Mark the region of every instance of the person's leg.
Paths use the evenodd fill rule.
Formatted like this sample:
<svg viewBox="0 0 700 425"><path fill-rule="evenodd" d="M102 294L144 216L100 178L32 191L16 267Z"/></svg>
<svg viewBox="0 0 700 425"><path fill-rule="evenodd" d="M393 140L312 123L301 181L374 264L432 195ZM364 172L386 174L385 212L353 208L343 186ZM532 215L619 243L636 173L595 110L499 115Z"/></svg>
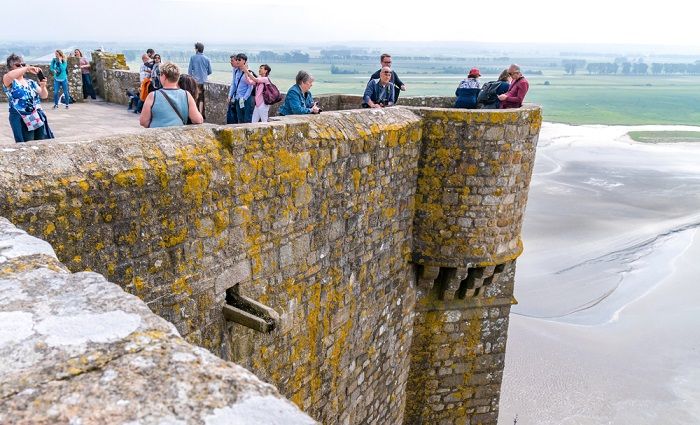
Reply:
<svg viewBox="0 0 700 425"><path fill-rule="evenodd" d="M66 109L68 109L70 102L70 95L67 77L62 83L62 89L64 94L65 102Z"/></svg>
<svg viewBox="0 0 700 425"><path fill-rule="evenodd" d="M234 104L235 114L235 123L237 124L246 122L244 120L244 108L241 108L239 100L235 100Z"/></svg>
<svg viewBox="0 0 700 425"><path fill-rule="evenodd" d="M270 105L269 105L264 104L260 106L260 111L261 121L264 122L268 122L269 120L269 113Z"/></svg>
<svg viewBox="0 0 700 425"><path fill-rule="evenodd" d="M252 117L254 106L254 99L252 95L245 101L244 112L244 120L243 122L247 123L251 123L252 121Z"/></svg>
<svg viewBox="0 0 700 425"><path fill-rule="evenodd" d="M204 118L206 118L205 113L205 103L204 88L204 84L198 84L198 96L196 104L197 104L198 109Z"/></svg>
<svg viewBox="0 0 700 425"><path fill-rule="evenodd" d="M260 111L258 106L255 106L252 116L252 123L256 123L261 120Z"/></svg>
<svg viewBox="0 0 700 425"><path fill-rule="evenodd" d="M82 91L83 99L87 99L88 96L87 91L88 93L87 85L87 81L86 74L81 74L82 80Z"/></svg>
<svg viewBox="0 0 700 425"><path fill-rule="evenodd" d="M53 85L54 95L54 109L58 107L59 94L59 90L61 86L61 82L54 79Z"/></svg>
<svg viewBox="0 0 700 425"><path fill-rule="evenodd" d="M236 116L236 109L235 102L231 102L228 106L227 111L227 124L233 124L237 123Z"/></svg>
<svg viewBox="0 0 700 425"><path fill-rule="evenodd" d="M16 143L21 143L26 141L27 128L22 119L19 113L12 107L9 112L9 123L12 130L14 139Z"/></svg>

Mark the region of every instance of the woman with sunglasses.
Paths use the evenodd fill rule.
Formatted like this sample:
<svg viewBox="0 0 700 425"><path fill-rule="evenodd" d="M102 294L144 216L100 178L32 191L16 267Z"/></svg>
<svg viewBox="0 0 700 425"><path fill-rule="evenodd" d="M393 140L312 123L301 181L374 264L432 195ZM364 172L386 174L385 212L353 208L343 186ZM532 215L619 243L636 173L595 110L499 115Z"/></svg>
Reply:
<svg viewBox="0 0 700 425"><path fill-rule="evenodd" d="M151 72L151 85L149 88L149 93L155 90L159 90L162 86L160 79L161 72L160 70L161 60L161 56L158 54L153 54L153 66Z"/></svg>
<svg viewBox="0 0 700 425"><path fill-rule="evenodd" d="M47 81L38 67L29 66L24 62L22 57L13 53L6 60L8 71L3 77L3 91L8 98L9 110L9 122L14 136L15 142L19 143L23 142L53 138L46 117L40 105L40 99L48 99L48 92L46 86ZM42 79L38 82L24 77L26 73L37 75Z"/></svg>

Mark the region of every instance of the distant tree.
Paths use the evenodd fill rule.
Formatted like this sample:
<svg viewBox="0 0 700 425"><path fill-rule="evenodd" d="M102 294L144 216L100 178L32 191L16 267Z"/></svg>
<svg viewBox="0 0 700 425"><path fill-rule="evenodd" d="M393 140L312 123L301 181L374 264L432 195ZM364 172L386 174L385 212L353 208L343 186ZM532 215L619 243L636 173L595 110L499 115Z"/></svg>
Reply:
<svg viewBox="0 0 700 425"><path fill-rule="evenodd" d="M642 63L638 62L633 64L632 69L632 73L638 75L643 75L647 74L648 66L646 63L640 62Z"/></svg>
<svg viewBox="0 0 700 425"><path fill-rule="evenodd" d="M622 74L627 75L628 75L631 73L632 65L630 62L623 62L622 65Z"/></svg>
<svg viewBox="0 0 700 425"><path fill-rule="evenodd" d="M662 73L664 64L662 63L652 63L651 66L651 70L652 74L657 75L661 74Z"/></svg>
<svg viewBox="0 0 700 425"><path fill-rule="evenodd" d="M562 64L566 73L566 74L575 75L577 68L581 68L585 65L586 61L577 59L573 59L571 60L564 60L563 59Z"/></svg>

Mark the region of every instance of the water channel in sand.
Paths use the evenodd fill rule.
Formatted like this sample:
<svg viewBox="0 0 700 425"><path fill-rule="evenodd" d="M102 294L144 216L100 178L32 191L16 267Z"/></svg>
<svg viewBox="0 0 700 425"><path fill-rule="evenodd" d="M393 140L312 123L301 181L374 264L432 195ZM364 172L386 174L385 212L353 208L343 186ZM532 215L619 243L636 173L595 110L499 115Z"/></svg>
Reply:
<svg viewBox="0 0 700 425"><path fill-rule="evenodd" d="M523 231L525 251L518 261L515 294L519 304L512 309L501 401L499 424L525 424L700 424L700 143L648 144L634 142L625 135L631 130L700 130L696 127L668 126L575 126L545 123L542 128Z"/></svg>

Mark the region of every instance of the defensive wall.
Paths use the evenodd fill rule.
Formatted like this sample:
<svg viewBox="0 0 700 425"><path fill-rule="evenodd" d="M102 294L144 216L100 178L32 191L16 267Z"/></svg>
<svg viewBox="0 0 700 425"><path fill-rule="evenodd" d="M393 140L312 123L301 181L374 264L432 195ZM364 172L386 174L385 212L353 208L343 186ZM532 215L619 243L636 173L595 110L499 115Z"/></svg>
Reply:
<svg viewBox="0 0 700 425"><path fill-rule="evenodd" d="M0 159L0 214L28 233L49 242L61 262L72 272L95 271L141 299L154 313L172 323L185 340L246 367L321 423L432 424L496 423L516 258L521 253L520 231L541 120L540 108L532 106L507 111L458 110L435 107L449 104L450 98L402 99L402 103L418 105L380 110L331 111L359 106L357 96L323 96L325 112L317 116L289 117L265 124L158 129L89 141L75 139L5 149ZM105 98L115 100L134 73L103 67ZM207 120L219 120L213 109Z"/></svg>

